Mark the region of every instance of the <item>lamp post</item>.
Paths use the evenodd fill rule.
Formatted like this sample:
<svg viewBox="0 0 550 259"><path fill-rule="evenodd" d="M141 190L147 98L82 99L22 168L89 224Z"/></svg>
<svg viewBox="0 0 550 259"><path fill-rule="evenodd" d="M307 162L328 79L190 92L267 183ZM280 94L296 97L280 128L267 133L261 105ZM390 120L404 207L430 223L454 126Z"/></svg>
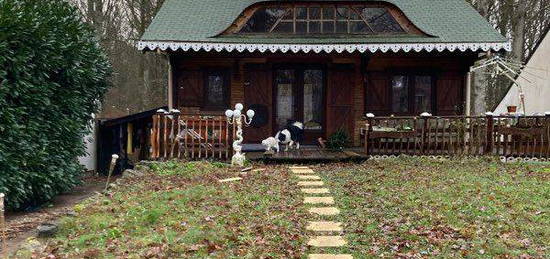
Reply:
<svg viewBox="0 0 550 259"><path fill-rule="evenodd" d="M244 108L243 104L237 103L234 110L227 110L225 113L229 124L236 124L237 127L236 138L233 143L234 154L232 158L232 166L243 166L246 159L245 154L241 153L242 149L243 135L242 127L244 122L245 126L250 126L250 125L255 114L254 110L248 110L245 115L241 113Z"/></svg>

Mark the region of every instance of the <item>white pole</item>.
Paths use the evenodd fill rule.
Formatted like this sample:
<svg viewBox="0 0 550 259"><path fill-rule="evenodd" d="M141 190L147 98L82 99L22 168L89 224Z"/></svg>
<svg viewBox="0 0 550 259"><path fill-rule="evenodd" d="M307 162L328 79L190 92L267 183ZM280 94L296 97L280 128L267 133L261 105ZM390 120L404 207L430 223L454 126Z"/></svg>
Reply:
<svg viewBox="0 0 550 259"><path fill-rule="evenodd" d="M470 116L471 114L471 90L472 72L468 72L466 76L466 91L465 96L466 94L465 114L466 116Z"/></svg>
<svg viewBox="0 0 550 259"><path fill-rule="evenodd" d="M4 193L0 193L0 229L2 240L2 258L8 258L6 257L7 247L7 238L6 234L5 217L4 212L5 214L5 208L4 199L5 195Z"/></svg>

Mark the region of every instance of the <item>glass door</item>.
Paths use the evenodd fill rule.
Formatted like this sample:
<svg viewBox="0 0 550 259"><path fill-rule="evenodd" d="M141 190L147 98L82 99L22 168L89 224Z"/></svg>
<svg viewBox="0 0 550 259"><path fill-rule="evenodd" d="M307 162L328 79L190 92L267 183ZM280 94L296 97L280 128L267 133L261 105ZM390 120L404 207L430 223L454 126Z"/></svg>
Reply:
<svg viewBox="0 0 550 259"><path fill-rule="evenodd" d="M275 98L275 126L277 131L283 128L292 120L299 121L304 123L304 136L306 145L316 143L317 139L324 135L325 125L325 72L321 69L299 68L293 68L291 69L280 69L275 71L275 87L276 91Z"/></svg>
<svg viewBox="0 0 550 259"><path fill-rule="evenodd" d="M276 91L277 89L276 98L276 107L275 124L277 128L277 131L285 127L288 121L296 118L295 114L296 110L296 106L295 81L295 70L277 70L275 75Z"/></svg>

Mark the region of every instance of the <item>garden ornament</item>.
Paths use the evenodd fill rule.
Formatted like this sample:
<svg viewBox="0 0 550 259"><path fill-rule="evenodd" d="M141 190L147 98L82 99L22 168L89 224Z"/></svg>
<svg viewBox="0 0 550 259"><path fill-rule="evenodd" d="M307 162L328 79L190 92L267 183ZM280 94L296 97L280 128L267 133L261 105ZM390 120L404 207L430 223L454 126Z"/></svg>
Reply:
<svg viewBox="0 0 550 259"><path fill-rule="evenodd" d="M234 154L232 158L232 166L244 166L246 159L245 155L242 151L243 133L242 127L244 119L244 125L248 127L252 122L255 112L252 110L248 110L245 115L241 113L244 108L243 104L237 103L235 106L235 110L227 110L225 113L229 124L236 124L237 127L236 138L234 141L233 146Z"/></svg>

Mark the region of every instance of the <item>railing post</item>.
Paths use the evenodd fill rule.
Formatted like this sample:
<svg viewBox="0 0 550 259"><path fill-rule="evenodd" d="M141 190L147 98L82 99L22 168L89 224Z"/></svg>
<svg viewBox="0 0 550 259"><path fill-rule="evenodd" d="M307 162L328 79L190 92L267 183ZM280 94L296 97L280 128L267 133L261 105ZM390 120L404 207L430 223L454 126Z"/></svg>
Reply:
<svg viewBox="0 0 550 259"><path fill-rule="evenodd" d="M156 126L153 127L157 130L155 130L154 139L155 146L154 153L154 159L158 159L160 158L162 146L161 143L162 138L161 137L163 126L162 128L163 122L163 116L167 111L163 109L159 109L158 111L157 109L156 120Z"/></svg>
<svg viewBox="0 0 550 259"><path fill-rule="evenodd" d="M365 152L367 156L370 155L369 150L369 146L370 132L372 132L373 118L374 120L375 116L373 113L367 113L366 115L367 119L365 137Z"/></svg>
<svg viewBox="0 0 550 259"><path fill-rule="evenodd" d="M546 142L547 140L546 147L546 152L545 156L547 159L550 158L550 111L546 111L548 112L545 112L545 120L544 124L545 124L544 128L546 129ZM544 146L544 141L543 144Z"/></svg>
<svg viewBox="0 0 550 259"><path fill-rule="evenodd" d="M365 140L364 146L364 150L366 155L368 156L369 154L369 146L368 148L369 142L368 144L369 140L369 130L370 124L366 123L365 133L364 142Z"/></svg>
<svg viewBox="0 0 550 259"><path fill-rule="evenodd" d="M173 109L169 112L172 114L172 125L170 137L171 146L170 157L173 159L175 155L179 158L180 154L180 149L179 151L180 144L180 140L178 137L180 133L180 129L179 118L181 112L177 109ZM177 149L177 154L174 153L176 152L176 147Z"/></svg>
<svg viewBox="0 0 550 259"><path fill-rule="evenodd" d="M492 154L493 150L494 138L494 126L493 113L491 112L486 112L486 143L484 155L488 155Z"/></svg>
<svg viewBox="0 0 550 259"><path fill-rule="evenodd" d="M421 143L422 141L420 154L423 155L425 154L425 148L427 136L428 125L428 121L432 114L425 112L419 115L424 120L422 134Z"/></svg>

